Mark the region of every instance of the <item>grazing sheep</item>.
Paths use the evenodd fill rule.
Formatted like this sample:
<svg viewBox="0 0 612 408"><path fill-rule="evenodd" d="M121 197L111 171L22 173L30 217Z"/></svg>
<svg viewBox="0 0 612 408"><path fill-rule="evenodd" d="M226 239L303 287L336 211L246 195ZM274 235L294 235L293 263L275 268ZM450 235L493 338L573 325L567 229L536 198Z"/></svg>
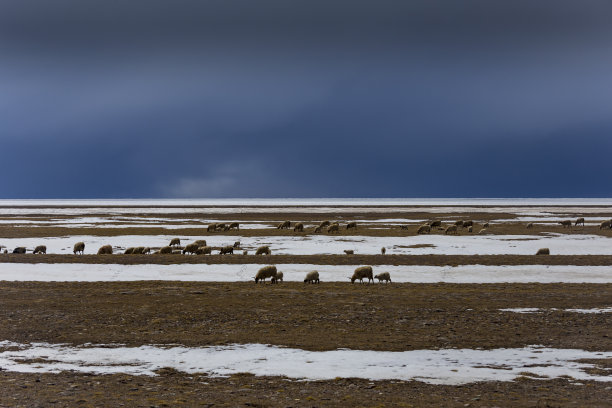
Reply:
<svg viewBox="0 0 612 408"><path fill-rule="evenodd" d="M527 224L526 228L528 229L532 229L534 226L535 225L531 222Z"/></svg>
<svg viewBox="0 0 612 408"><path fill-rule="evenodd" d="M457 235L458 234L457 229L457 224L449 226L445 229L444 234L446 235L450 233L452 233L455 235Z"/></svg>
<svg viewBox="0 0 612 408"><path fill-rule="evenodd" d="M113 251L112 246L110 245L105 245L101 247L100 247L97 253L99 255L103 255L108 254L112 255Z"/></svg>
<svg viewBox="0 0 612 408"><path fill-rule="evenodd" d="M79 253L82 255L84 252L85 246L84 242L78 242L74 245L73 249L73 253L75 254Z"/></svg>
<svg viewBox="0 0 612 408"><path fill-rule="evenodd" d="M239 223L235 222L233 222L228 225L226 230L230 230L234 229L239 230Z"/></svg>
<svg viewBox="0 0 612 408"><path fill-rule="evenodd" d="M602 222L601 221L599 229L610 229L612 226L612 220L607 220Z"/></svg>
<svg viewBox="0 0 612 408"><path fill-rule="evenodd" d="M430 227L432 228L437 227L441 227L441 224L442 226L441 220L434 220L436 221L431 221L429 224Z"/></svg>
<svg viewBox="0 0 612 408"><path fill-rule="evenodd" d="M235 241L233 245L234 248L240 248L241 243L239 242L241 241Z"/></svg>
<svg viewBox="0 0 612 408"><path fill-rule="evenodd" d="M456 221L454 224L456 227L462 227L463 225L463 221L461 220Z"/></svg>
<svg viewBox="0 0 612 408"><path fill-rule="evenodd" d="M127 248L124 252L124 254L133 254L135 248L134 247L131 247Z"/></svg>
<svg viewBox="0 0 612 408"><path fill-rule="evenodd" d="M431 228L430 225L424 224L419 227L417 231L417 234L428 234L431 232Z"/></svg>
<svg viewBox="0 0 612 408"><path fill-rule="evenodd" d="M274 277L272 277L271 281L274 285L274 283L283 282L283 272L279 271L278 271Z"/></svg>
<svg viewBox="0 0 612 408"><path fill-rule="evenodd" d="M294 232L303 232L304 228L304 227L303 223L296 223L294 227Z"/></svg>
<svg viewBox="0 0 612 408"><path fill-rule="evenodd" d="M308 272L304 280L304 284L305 283L317 284L320 283L319 275L318 271L310 271L312 272Z"/></svg>
<svg viewBox="0 0 612 408"><path fill-rule="evenodd" d="M207 241L205 240L197 240L193 242L197 244L201 247L206 246L207 246Z"/></svg>
<svg viewBox="0 0 612 408"><path fill-rule="evenodd" d="M403 230L408 230L408 225L400 225L400 229Z"/></svg>
<svg viewBox="0 0 612 408"><path fill-rule="evenodd" d="M160 247L159 254L172 254L173 251L171 247L170 246L166 246L161 248Z"/></svg>
<svg viewBox="0 0 612 408"><path fill-rule="evenodd" d="M582 217L579 218L578 217L575 223L575 226L578 226L580 223L584 228L585 221L586 220Z"/></svg>
<svg viewBox="0 0 612 408"><path fill-rule="evenodd" d="M329 220L324 220L326 221L322 221L319 225L319 227L323 228L328 226L332 224L331 223Z"/></svg>
<svg viewBox="0 0 612 408"><path fill-rule="evenodd" d="M541 248L537 251L536 255L550 255L550 251L549 248Z"/></svg>
<svg viewBox="0 0 612 408"><path fill-rule="evenodd" d="M138 247L134 248L134 249L132 253L135 254L143 254L145 248L143 247Z"/></svg>
<svg viewBox="0 0 612 408"><path fill-rule="evenodd" d="M353 221L354 222L349 222L346 227L347 230L352 228L356 229L357 227L357 223Z"/></svg>
<svg viewBox="0 0 612 408"><path fill-rule="evenodd" d="M285 221L277 225L277 229L289 229L291 224L291 222L289 221Z"/></svg>
<svg viewBox="0 0 612 408"><path fill-rule="evenodd" d="M149 247L145 247L143 251L142 250L142 254L150 254L151 252L151 248Z"/></svg>
<svg viewBox="0 0 612 408"><path fill-rule="evenodd" d="M219 223L221 224L217 224L216 229L218 231L225 231L227 230L226 225L225 223Z"/></svg>
<svg viewBox="0 0 612 408"><path fill-rule="evenodd" d="M201 247L200 246L199 244L194 242L187 245L185 247L182 252L182 254L186 254L188 253L192 254L196 254L197 250Z"/></svg>
<svg viewBox="0 0 612 408"><path fill-rule="evenodd" d="M256 284L260 281L264 282L266 278L273 278L277 275L277 270L276 266L270 265L263 267L259 269L255 277L255 282Z"/></svg>
<svg viewBox="0 0 612 408"><path fill-rule="evenodd" d="M363 266L355 269L354 273L350 279L352 284L354 281L358 279L363 283L363 278L368 278L368 284L370 281L374 282L373 275L373 271L371 266Z"/></svg>
<svg viewBox="0 0 612 408"><path fill-rule="evenodd" d="M36 254L40 253L41 254L46 254L46 246L44 245L39 245L34 249L33 253Z"/></svg>
<svg viewBox="0 0 612 408"><path fill-rule="evenodd" d="M330 233L339 233L339 225L338 223L334 223L327 228L327 232Z"/></svg>
<svg viewBox="0 0 612 408"><path fill-rule="evenodd" d="M169 246L180 246L180 238L175 238L171 240Z"/></svg>
<svg viewBox="0 0 612 408"><path fill-rule="evenodd" d="M472 220L466 220L468 221L464 221L462 226L463 228L467 228L471 226L473 226L473 224L474 224Z"/></svg>
<svg viewBox="0 0 612 408"><path fill-rule="evenodd" d="M15 254L25 254L26 252L26 248L24 247L16 247L13 251L12 253Z"/></svg>
<svg viewBox="0 0 612 408"><path fill-rule="evenodd" d="M271 253L269 246L261 246L257 248L255 255L270 255Z"/></svg>
<svg viewBox="0 0 612 408"><path fill-rule="evenodd" d="M386 254L386 249L387 248L383 247L381 249L381 254L384 255Z"/></svg>
<svg viewBox="0 0 612 408"><path fill-rule="evenodd" d="M570 220L566 220L559 222L560 226L561 224L563 228L567 228L571 229L572 225L572 221Z"/></svg>
<svg viewBox="0 0 612 408"><path fill-rule="evenodd" d="M352 255L354 254L354 250L344 250L345 254L348 255Z"/></svg>
<svg viewBox="0 0 612 408"><path fill-rule="evenodd" d="M314 233L321 233L321 231L323 227L319 226L314 229Z"/></svg>
<svg viewBox="0 0 612 408"><path fill-rule="evenodd" d="M213 224L209 224L207 228L207 232L215 232L217 229L217 224L215 223L211 223Z"/></svg>
<svg viewBox="0 0 612 408"><path fill-rule="evenodd" d="M383 281L385 281L385 283L389 283L391 282L390 273L388 272L383 272L373 277L378 280L380 284Z"/></svg>
<svg viewBox="0 0 612 408"><path fill-rule="evenodd" d="M220 255L229 254L233 254L234 247L230 245L226 246L225 246L220 249Z"/></svg>
<svg viewBox="0 0 612 408"><path fill-rule="evenodd" d="M243 250L243 255L248 255L248 250Z"/></svg>
<svg viewBox="0 0 612 408"><path fill-rule="evenodd" d="M471 233L473 232L473 226L469 226L468 228L468 232Z"/></svg>
<svg viewBox="0 0 612 408"><path fill-rule="evenodd" d="M196 253L197 254L208 255L212 254L212 247L210 246L202 246L204 247L199 247Z"/></svg>
<svg viewBox="0 0 612 408"><path fill-rule="evenodd" d="M483 228L489 228L489 222L485 222L487 223L484 223Z"/></svg>

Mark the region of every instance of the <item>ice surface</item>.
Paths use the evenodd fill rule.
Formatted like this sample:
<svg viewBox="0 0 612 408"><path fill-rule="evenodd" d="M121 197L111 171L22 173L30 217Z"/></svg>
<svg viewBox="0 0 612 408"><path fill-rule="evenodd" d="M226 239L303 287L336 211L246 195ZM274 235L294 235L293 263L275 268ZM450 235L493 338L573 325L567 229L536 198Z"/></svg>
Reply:
<svg viewBox="0 0 612 408"><path fill-rule="evenodd" d="M580 309L577 308L573 309L565 309L549 308L545 309L541 308L514 308L498 309L503 312L526 313L541 313L549 311L557 311L577 313L591 314L612 313L612 307L608 307L606 308L602 308Z"/></svg>
<svg viewBox="0 0 612 408"><path fill-rule="evenodd" d="M612 376L590 374L584 371L594 365L575 361L581 359L612 359L612 352L592 352L575 349L557 349L534 346L521 348L484 350L464 349L421 350L398 352L340 349L331 351L316 352L258 344L252 344L204 347L158 346L125 347L113 345L87 345L72 347L67 345L42 343L22 344L0 341L0 367L7 371L33 373L72 371L99 374L124 373L134 375L156 375L155 371L166 367L187 373L206 373L213 376L226 376L238 373L251 373L258 376L284 376L295 379L312 380L331 380L335 378L362 378L372 380L414 380L432 384L463 384L481 381L511 381L526 373L551 379L566 376L577 380L612 381Z"/></svg>
<svg viewBox="0 0 612 408"><path fill-rule="evenodd" d="M231 282L252 280L261 264L184 264L164 265L146 264L130 265L108 264L52 264L0 263L0 281L137 281L141 280L190 281L216 281ZM432 283L440 282L457 283L522 283L529 282L550 283L554 282L575 283L612 283L612 266L515 265L489 266L482 265L440 266L414 266L374 265L374 274L389 272L393 282ZM276 264L278 270L283 272L285 281L293 281L302 282L307 272L317 269L323 282L348 282L357 265Z"/></svg>

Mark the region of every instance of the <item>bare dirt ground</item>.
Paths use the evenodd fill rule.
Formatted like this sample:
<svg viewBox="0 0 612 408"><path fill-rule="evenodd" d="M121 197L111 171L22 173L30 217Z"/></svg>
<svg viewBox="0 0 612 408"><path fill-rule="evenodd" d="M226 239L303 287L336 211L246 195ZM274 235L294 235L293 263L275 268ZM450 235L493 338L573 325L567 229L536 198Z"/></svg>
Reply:
<svg viewBox="0 0 612 408"><path fill-rule="evenodd" d="M264 343L314 350L345 348L395 351L437 348L477 348L520 347L536 344L559 348L579 348L596 351L612 349L612 316L608 314L583 314L549 310L538 314L500 313L499 308L536 307L551 309L608 307L612 294L612 284L410 284L374 285L341 283L260 285L246 283L134 282L110 283L62 283L0 282L0 332L3 338L18 342L83 343L121 343L133 346L148 344L218 345L236 343ZM524 376L513 382L490 382L453 386L429 385L417 382L340 379L333 381L302 382L275 377L236 375L226 378L211 378L205 375L187 375L170 370L161 370L158 377L117 375L55 374L21 374L0 372L0 406L245 406L466 406L610 406L611 383L585 382L578 386L568 379L544 380Z"/></svg>
<svg viewBox="0 0 612 408"><path fill-rule="evenodd" d="M78 283L0 282L0 341L66 343L76 345L87 343L120 343L132 346L152 344L217 345L236 343L263 343L313 350L330 350L343 348L398 351L443 348L478 348L521 347L532 345L600 351L612 351L612 313L587 314L573 313L555 309L611 307L612 284L412 284L366 285L343 283L256 285L251 282L221 283L205 282L109 282ZM66 372L59 374L19 374L0 370L0 407L95 406L157 407L162 406L381 407L385 406L612 407L612 382L577 382L567 378L551 380L524 376L513 382L483 382L459 386L431 385L414 381L371 381L355 379L304 382L275 377L235 376L214 379L203 374L190 375L163 368L155 377L120 375L91 375ZM0 239L81 235L115 236L124 235L167 235L205 238L209 235L262 236L291 236L311 233L312 227L325 219L341 221L386 219L441 220L447 225L459 219L473 219L476 233L485 221L507 219L491 225L488 234L533 235L547 233L612 235L612 230L601 230L596 226L563 228L553 220L526 230L526 222L510 222L518 216L510 212L462 212L432 213L427 211L385 212L383 207L364 214L340 209L332 213L312 213L297 206L293 212L279 214L275 212L220 214L207 213L205 208L198 214L162 214L174 225L184 218L254 221L297 220L306 223L307 233L266 228L210 233L188 221L183 229L167 229L161 224L150 227L108 228L101 224L93 227L19 226L0 224ZM26 255L0 254L0 262L37 263L115 263L120 264L233 263L304 263L325 265L382 264L409 265L612 265L612 247L609 255L566 256L502 255L299 255L246 256L120 255ZM356 230L341 228L339 236L415 236L418 223L401 230L396 224L359 224ZM501 312L501 308L541 307L545 311L533 314ZM4 216L0 217L44 221L63 217L45 215L45 208L40 208L40 216ZM570 208L560 220L584 215ZM603 212L587 215L610 220L611 213ZM144 209L135 216L161 217ZM612 367L611 361L602 361L602 367ZM470 234L464 229L458 229L461 236Z"/></svg>

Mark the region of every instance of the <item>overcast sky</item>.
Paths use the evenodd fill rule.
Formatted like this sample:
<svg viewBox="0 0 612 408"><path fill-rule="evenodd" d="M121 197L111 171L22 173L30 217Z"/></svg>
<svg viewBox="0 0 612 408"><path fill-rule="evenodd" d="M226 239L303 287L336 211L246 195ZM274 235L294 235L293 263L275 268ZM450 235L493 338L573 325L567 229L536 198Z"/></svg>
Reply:
<svg viewBox="0 0 612 408"><path fill-rule="evenodd" d="M610 197L609 184L612 173L612 1L525 0L321 1L184 0L156 1L21 0L0 3L0 150L1 198L276 197Z"/></svg>

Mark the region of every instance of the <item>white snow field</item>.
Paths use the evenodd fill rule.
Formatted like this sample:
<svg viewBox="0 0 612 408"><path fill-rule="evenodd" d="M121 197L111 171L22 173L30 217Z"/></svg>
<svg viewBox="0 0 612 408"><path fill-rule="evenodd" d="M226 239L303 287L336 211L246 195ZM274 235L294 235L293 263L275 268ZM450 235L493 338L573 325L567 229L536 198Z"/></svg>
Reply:
<svg viewBox="0 0 612 408"><path fill-rule="evenodd" d="M605 308L578 309L573 309L541 308L513 308L499 309L500 311L504 312L523 313L521 314L532 313L542 313L550 311L557 311L575 313L591 314L612 313L612 307Z"/></svg>
<svg viewBox="0 0 612 408"><path fill-rule="evenodd" d="M22 344L3 341L0 345L0 367L7 371L33 373L73 371L86 373L105 374L119 373L154 376L156 370L168 367L187 373L206 373L213 376L226 376L238 373L251 373L258 376L285 376L293 379L310 380L330 380L336 378L361 378L373 380L414 380L432 384L463 384L481 381L511 381L522 375L531 375L547 379L569 376L575 380L612 381L612 375L597 375L586 373L585 368L592 368L594 364L575 361L581 359L612 359L612 352L592 352L575 349L557 349L534 346L521 348L484 350L462 349L420 350L397 352L341 349L332 351L316 352L259 344L251 344L192 348L188 347L149 345L138 347L124 347L116 345L86 345L75 347L59 344L38 343Z"/></svg>
<svg viewBox="0 0 612 408"><path fill-rule="evenodd" d="M262 264L181 264L167 265L145 264L130 265L110 264L76 264L72 263L58 264L41 263L37 264L17 263L0 263L0 281L143 281L147 280L219 282L251 281ZM482 265L440 266L412 266L374 265L374 273L389 272L393 282L426 283L524 283L528 282L541 283L612 283L612 266L521 265L486 266ZM319 271L321 282L348 282L357 265L276 264L278 270L283 272L285 281L293 281L302 282L307 272L314 270Z"/></svg>
<svg viewBox="0 0 612 408"><path fill-rule="evenodd" d="M385 247L388 254L407 254L411 255L430 254L463 255L490 255L503 254L534 255L539 248L548 247L553 255L612 255L612 238L596 235L571 235L549 233L537 235L472 235L468 236L434 235L421 235L401 237L336 236L324 235L241 237L239 236L209 235L180 237L185 244L200 239L205 239L210 246L232 245L235 241L241 241L242 247L251 251L261 245L269 245L273 254L307 255L312 254L343 254L346 249L354 250L356 254L379 254L381 247ZM10 249L21 245L31 250L38 245L47 245L47 253L67 254L72 252L74 243L81 241L86 244L85 254L96 254L98 249L103 245L109 244L119 250L135 246L142 246L156 248L168 245L174 235L76 236L21 238L0 238L0 244Z"/></svg>

